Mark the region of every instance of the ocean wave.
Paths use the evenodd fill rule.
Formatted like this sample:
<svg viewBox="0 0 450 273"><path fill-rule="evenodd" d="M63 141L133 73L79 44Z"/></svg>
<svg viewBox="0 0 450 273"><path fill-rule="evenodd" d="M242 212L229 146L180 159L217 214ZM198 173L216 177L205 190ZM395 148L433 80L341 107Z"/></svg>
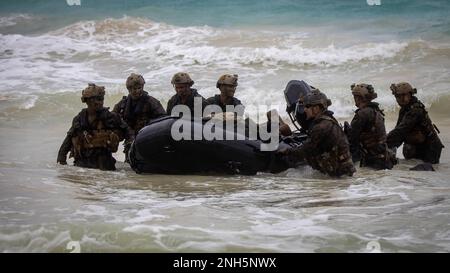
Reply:
<svg viewBox="0 0 450 273"><path fill-rule="evenodd" d="M49 34L59 37L70 38L76 41L84 41L99 50L109 51L114 58L131 58L140 59L149 57L157 61L179 61L186 65L196 64L201 65L223 64L256 65L271 66L287 64L300 67L310 65L326 66L333 65L340 65L351 62L371 61L392 58L407 47L409 43L392 41L381 43L364 43L344 48L338 46L332 43L321 46L307 47L306 42L310 39L307 32L277 31L233 30L212 28L208 26L196 27L177 27L144 19L125 17L121 19L108 19L101 21L89 21L79 22Z"/></svg>
<svg viewBox="0 0 450 273"><path fill-rule="evenodd" d="M207 26L193 27L181 27L139 18L124 17L120 19L107 19L99 21L82 21L41 35L31 36L16 34L0 35L0 79L2 96L23 96L29 98L17 105L17 109L28 110L34 107L39 100L29 95L79 92L89 81L106 85L108 93L116 97L126 93L124 82L130 72L142 73L147 81L146 89L164 102L174 93L170 84L170 76L181 70L188 71L195 79L197 88L206 97L216 93L215 82L220 73L239 73L240 84L236 94L247 106L257 101L262 104L285 104L282 91L289 80L302 78L326 92L334 102L331 108L340 116L350 116L354 110L353 102L347 92L351 81L367 80L383 89L377 89L379 99L388 111L396 111L396 103L389 91L388 84L398 80L406 80L411 75L417 75L432 92L432 96L427 95L424 101L430 105L439 100L438 95L446 94L449 81L444 78L448 73L448 65L420 68L420 62L424 60L433 65L435 60L443 62L450 50L449 43L436 43L420 40L374 42L369 40L359 40L350 45L337 42L325 43L308 29L294 30L220 29ZM390 71L405 71L392 77ZM404 64L409 65L413 74L404 69ZM79 103L77 98L74 105Z"/></svg>
<svg viewBox="0 0 450 273"><path fill-rule="evenodd" d="M107 56L113 59L129 60L150 59L162 65L168 61L181 63L183 65L227 65L231 64L248 65L276 66L285 64L300 67L311 65L326 66L387 59L392 58L407 48L410 43L393 41L380 43L363 43L347 47L341 47L332 43L321 46L309 46L305 44L310 38L290 32L264 31L255 34L254 31L217 29L206 26L202 27L177 27L161 23L157 23L144 19L137 19L125 17L121 19L108 19L101 21L83 21L43 35L31 37L19 35L1 35L2 48L13 50L13 55L17 56L54 61L71 58L77 59L81 62Z"/></svg>
<svg viewBox="0 0 450 273"><path fill-rule="evenodd" d="M412 43L426 45L423 41L400 42L393 41L381 43L365 43L344 47L332 43L323 45L309 45L312 39L306 31L291 32L217 29L206 26L200 27L178 27L143 19L125 17L121 19L108 19L101 21L83 21L39 36L9 35L0 35L0 77L9 79L6 83L6 87L19 85L21 80L16 81L14 75L25 72L37 82L43 81L53 87L52 83L59 78L65 83L89 79L93 81L117 82L114 73L143 68L157 74L164 72L175 72L181 67L194 67L205 68L228 67L232 69L250 69L255 70L260 67L277 70L286 69L308 69L312 67L325 67L347 65L354 65L386 61L408 51Z"/></svg>

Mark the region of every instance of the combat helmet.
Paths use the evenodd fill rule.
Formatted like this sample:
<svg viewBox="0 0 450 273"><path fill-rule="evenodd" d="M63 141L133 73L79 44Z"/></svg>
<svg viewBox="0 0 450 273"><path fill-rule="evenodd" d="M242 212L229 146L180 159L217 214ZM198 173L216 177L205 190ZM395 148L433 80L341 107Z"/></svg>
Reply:
<svg viewBox="0 0 450 273"><path fill-rule="evenodd" d="M417 89L412 87L409 83L405 82L401 82L396 84L391 84L390 88L392 92L393 95L398 95L410 93L412 95L417 93Z"/></svg>
<svg viewBox="0 0 450 273"><path fill-rule="evenodd" d="M238 75L236 74L232 75L228 74L223 74L218 80L216 84L216 87L219 88L221 84L222 85L228 85L235 86L235 87L239 84L237 83L238 79Z"/></svg>
<svg viewBox="0 0 450 273"><path fill-rule="evenodd" d="M137 85L139 86L143 86L145 83L145 81L142 75L133 73L132 72L128 78L127 77L126 83L126 87L129 88Z"/></svg>
<svg viewBox="0 0 450 273"><path fill-rule="evenodd" d="M324 109L325 109L332 104L330 99L326 98L328 97L318 89L314 89L306 95L302 100L304 105L307 106L322 105Z"/></svg>
<svg viewBox="0 0 450 273"><path fill-rule="evenodd" d="M351 85L351 90L353 95L355 96L359 96L365 99L366 100L370 101L376 98L377 98L377 94L375 91L373 86L369 84L362 83L360 84L355 84L355 83Z"/></svg>
<svg viewBox="0 0 450 273"><path fill-rule="evenodd" d="M194 83L194 81L190 78L189 74L183 72L179 72L179 73L174 74L173 78L172 76L171 84L175 85L176 84L190 84L191 87Z"/></svg>
<svg viewBox="0 0 450 273"><path fill-rule="evenodd" d="M87 87L82 91L81 101L84 103L85 103L87 98L100 96L104 96L105 94L105 87L103 86L97 86L97 85L93 83L89 83Z"/></svg>

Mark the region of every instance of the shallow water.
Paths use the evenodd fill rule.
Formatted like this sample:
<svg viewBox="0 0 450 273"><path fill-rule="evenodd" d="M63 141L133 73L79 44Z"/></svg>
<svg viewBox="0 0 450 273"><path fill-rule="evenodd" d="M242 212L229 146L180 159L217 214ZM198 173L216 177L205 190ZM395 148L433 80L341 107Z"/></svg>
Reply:
<svg viewBox="0 0 450 273"><path fill-rule="evenodd" d="M376 9L354 1L321 1L320 10L303 1L284 1L273 3L258 1L235 1L219 5L220 10L235 10L236 14L223 12L219 17L199 15L212 14L218 1L203 6L199 1L190 1L191 15L183 18L172 13L174 1L156 1L142 6L142 1L86 1L76 12L55 0L34 7L34 1L0 3L0 252L68 252L67 245L70 241L78 241L83 252L369 252L368 243L379 242L382 252L450 252L450 152L444 148L440 164L435 166L436 172L414 172L407 170L420 161L403 160L391 171L374 171L360 167L353 178L331 179L307 167L291 169L279 174L260 173L255 176L208 176L137 175L123 162L117 162L118 171L106 172L56 164L56 154L72 119L81 110L80 92L90 81L105 85L107 91L105 106L112 106L125 94L125 79L132 72L143 73L147 90L165 105L174 92L169 80L176 71L188 71L196 82L194 86L206 97L216 93L215 82L222 73L239 73L239 85L235 94L246 106L279 105L282 113L285 106L282 91L289 80L302 79L324 91L333 101L332 109L340 121L350 120L354 108L349 88L351 83L364 81L374 84L381 104L387 115L387 131L394 127L398 108L388 88L392 82L411 81L419 90L418 96L430 110L431 117L441 130L440 136L446 147L450 147L450 122L448 104L450 100L450 41L448 1L391 1ZM254 114L262 116L256 108L246 107ZM116 159L123 161L123 153L116 153Z"/></svg>
<svg viewBox="0 0 450 273"><path fill-rule="evenodd" d="M34 168L24 165L1 162L2 187L1 198L1 247L3 251L64 252L68 241L79 241L83 252L137 251L170 252L367 252L367 244L372 241L380 242L382 252L449 252L449 208L448 163L439 165L436 172L411 172L406 169L415 162L403 162L392 171L375 171L359 169L354 178L333 180L305 167L276 175L262 174L253 177L137 175L121 163L117 172L105 172L50 164L46 167Z"/></svg>

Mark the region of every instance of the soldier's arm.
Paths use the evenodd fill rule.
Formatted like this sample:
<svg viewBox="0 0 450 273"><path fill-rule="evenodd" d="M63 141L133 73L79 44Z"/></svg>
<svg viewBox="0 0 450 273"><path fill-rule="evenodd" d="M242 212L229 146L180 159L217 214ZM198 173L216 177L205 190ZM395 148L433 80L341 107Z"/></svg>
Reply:
<svg viewBox="0 0 450 273"><path fill-rule="evenodd" d="M289 154L300 160L304 159L308 155L314 155L319 154L321 153L319 147L320 144L323 143L324 139L327 135L326 131L328 130L322 126L324 125L317 125L312 128L310 136L301 146L290 151Z"/></svg>
<svg viewBox="0 0 450 273"><path fill-rule="evenodd" d="M135 135L134 130L130 128L126 122L118 115L114 113L116 122L116 127L120 133L119 140L120 141L125 140L123 144L124 145L124 149L123 151L126 157L125 162L128 162L128 152L131 147L132 142L134 141L134 137Z"/></svg>
<svg viewBox="0 0 450 273"><path fill-rule="evenodd" d="M174 106L173 104L174 104L172 99L168 99L170 100L168 101L166 110L168 115L171 115L172 111L172 110Z"/></svg>
<svg viewBox="0 0 450 273"><path fill-rule="evenodd" d="M65 138L58 152L57 161L57 163L64 165L68 164L67 163L66 158L67 160L67 154L71 151L72 147L72 138L75 134L76 130L79 126L79 121L77 117L79 117L78 116L73 119L71 127L67 133Z"/></svg>
<svg viewBox="0 0 450 273"><path fill-rule="evenodd" d="M405 138L421 119L424 113L421 109L412 109L407 113L406 113L402 120L393 130L388 133L387 138L387 144L389 148L398 147L404 142Z"/></svg>
<svg viewBox="0 0 450 273"><path fill-rule="evenodd" d="M200 97L202 98L202 114L203 116L203 112L207 105L208 106L209 105L205 98L204 97Z"/></svg>
<svg viewBox="0 0 450 273"><path fill-rule="evenodd" d="M72 144L71 137L68 135L67 134L58 152L57 160L57 164L58 163L62 165L66 165L67 163L66 158L67 160L67 155L70 151L72 147Z"/></svg>
<svg viewBox="0 0 450 273"><path fill-rule="evenodd" d="M120 112L120 107L121 101L119 101L113 108L112 112L119 114Z"/></svg>
<svg viewBox="0 0 450 273"><path fill-rule="evenodd" d="M120 116L116 114L115 117L117 126L119 129L121 133L120 140L125 140L125 144L130 143L134 140L134 134L135 136L134 130L131 129L128 125Z"/></svg>
<svg viewBox="0 0 450 273"><path fill-rule="evenodd" d="M236 100L236 105L243 105L241 106L245 107L239 99L235 98Z"/></svg>
<svg viewBox="0 0 450 273"><path fill-rule="evenodd" d="M355 115L352 121L351 122L351 128L349 136L350 150L351 153L354 160L354 161L358 161L360 152L359 150L360 148L360 136L365 124L368 124L370 121L369 113L364 111L359 110Z"/></svg>
<svg viewBox="0 0 450 273"><path fill-rule="evenodd" d="M245 111L245 107L239 99L236 99L237 102L235 107L239 107L243 110L242 112L238 111L237 110L238 115L243 115Z"/></svg>
<svg viewBox="0 0 450 273"><path fill-rule="evenodd" d="M310 149L311 143L311 139L307 139L300 147L294 148L288 151L287 150L287 155L291 156L297 160L304 160L306 157L308 149L309 151Z"/></svg>

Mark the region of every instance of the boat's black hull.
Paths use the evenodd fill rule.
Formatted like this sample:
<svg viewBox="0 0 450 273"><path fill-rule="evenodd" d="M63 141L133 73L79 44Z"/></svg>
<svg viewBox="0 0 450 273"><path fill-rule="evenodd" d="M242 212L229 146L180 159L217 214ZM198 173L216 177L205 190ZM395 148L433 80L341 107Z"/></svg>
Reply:
<svg viewBox="0 0 450 273"><path fill-rule="evenodd" d="M164 117L152 122L138 133L129 153L130 164L135 171L139 173L163 173L180 174L203 173L242 174L255 174L258 172L270 172L275 173L285 170L298 164L300 162L290 162L273 151L260 151L261 142L260 140L207 140L203 139L199 140L184 140L174 141L171 135L171 129L174 122L178 120L187 126L191 126L191 132L203 128L203 121L180 120L173 117ZM299 145L299 142L288 144L281 142L278 149L292 145Z"/></svg>

